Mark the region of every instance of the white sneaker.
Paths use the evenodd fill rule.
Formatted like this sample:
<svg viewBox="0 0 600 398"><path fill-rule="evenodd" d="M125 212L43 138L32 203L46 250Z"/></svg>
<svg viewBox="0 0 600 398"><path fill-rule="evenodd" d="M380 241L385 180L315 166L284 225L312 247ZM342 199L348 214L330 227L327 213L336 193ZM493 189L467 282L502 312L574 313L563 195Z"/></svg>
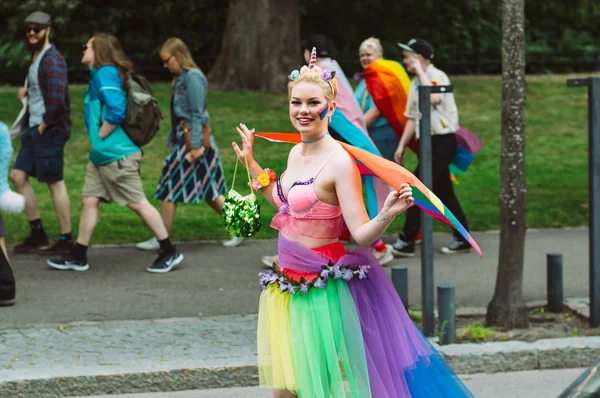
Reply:
<svg viewBox="0 0 600 398"><path fill-rule="evenodd" d="M159 243L156 237L154 237L146 241L142 242L136 244L136 248L142 250L151 251L155 251L159 249L160 247Z"/></svg>
<svg viewBox="0 0 600 398"><path fill-rule="evenodd" d="M386 264L387 264L394 259L393 252L392 253L393 247L389 244L385 244L386 250L382 252L376 251L378 250L373 249L374 254L378 261L382 266Z"/></svg>
<svg viewBox="0 0 600 398"><path fill-rule="evenodd" d="M222 242L222 245L225 247L236 247L240 245L243 242L244 238L237 237L235 236L230 236L232 237L228 240Z"/></svg>
<svg viewBox="0 0 600 398"><path fill-rule="evenodd" d="M264 265L268 267L272 267L273 265L273 263L278 263L278 255L264 255L266 256L262 256L261 261Z"/></svg>

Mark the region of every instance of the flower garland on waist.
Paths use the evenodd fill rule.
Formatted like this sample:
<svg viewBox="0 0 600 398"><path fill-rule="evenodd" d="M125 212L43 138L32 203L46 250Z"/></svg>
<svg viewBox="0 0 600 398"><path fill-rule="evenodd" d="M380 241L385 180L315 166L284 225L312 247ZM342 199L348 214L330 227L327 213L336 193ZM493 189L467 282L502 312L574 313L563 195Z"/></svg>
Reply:
<svg viewBox="0 0 600 398"><path fill-rule="evenodd" d="M292 295L299 293L305 295L313 288L325 289L329 279L342 279L348 282L354 278L365 279L370 269L370 265L363 265L356 267L352 267L344 265L336 265L330 261L327 265L323 265L319 276L310 281L302 277L299 282L287 277L275 263L268 271L258 273L259 279L259 285L262 291L269 285L277 283L281 293L287 292Z"/></svg>

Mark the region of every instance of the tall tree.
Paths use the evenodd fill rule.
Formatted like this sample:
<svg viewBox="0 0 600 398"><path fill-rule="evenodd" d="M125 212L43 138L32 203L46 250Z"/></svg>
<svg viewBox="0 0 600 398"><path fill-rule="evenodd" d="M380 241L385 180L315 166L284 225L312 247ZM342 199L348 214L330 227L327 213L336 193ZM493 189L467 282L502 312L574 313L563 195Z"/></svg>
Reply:
<svg viewBox="0 0 600 398"><path fill-rule="evenodd" d="M488 305L486 319L487 325L496 325L511 328L521 328L528 327L528 311L523 299L522 290L526 220L525 131L525 122L524 117L526 93L525 58L525 31L524 0L502 0L503 23L502 60L502 119L501 158L500 221L501 225L499 259L495 291L492 301Z"/></svg>
<svg viewBox="0 0 600 398"><path fill-rule="evenodd" d="M224 89L251 89L265 92L280 93L286 90L287 75L294 69L298 68L302 60L299 43L300 15L297 0L230 0L226 26L219 56L208 77L211 82Z"/></svg>

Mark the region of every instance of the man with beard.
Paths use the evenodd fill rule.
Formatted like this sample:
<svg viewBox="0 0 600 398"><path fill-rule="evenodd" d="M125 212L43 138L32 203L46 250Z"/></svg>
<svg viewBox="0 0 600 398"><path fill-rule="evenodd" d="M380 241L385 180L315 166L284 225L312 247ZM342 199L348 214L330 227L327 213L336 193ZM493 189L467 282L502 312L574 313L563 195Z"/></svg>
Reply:
<svg viewBox="0 0 600 398"><path fill-rule="evenodd" d="M32 56L25 87L20 88L18 95L20 99L27 96L27 106L28 128L21 140L22 144L10 176L16 190L26 198L26 212L31 230L30 235L20 244L13 249L17 253L27 253L38 252L43 255L60 255L70 252L73 245L71 232L70 203L63 177L64 147L70 136L71 129L70 106L66 63L63 57L50 42L51 20L49 15L40 11L32 12L25 20L24 29L27 46ZM35 194L29 181L30 176L47 185L51 194L60 229L60 239L51 246L41 221Z"/></svg>

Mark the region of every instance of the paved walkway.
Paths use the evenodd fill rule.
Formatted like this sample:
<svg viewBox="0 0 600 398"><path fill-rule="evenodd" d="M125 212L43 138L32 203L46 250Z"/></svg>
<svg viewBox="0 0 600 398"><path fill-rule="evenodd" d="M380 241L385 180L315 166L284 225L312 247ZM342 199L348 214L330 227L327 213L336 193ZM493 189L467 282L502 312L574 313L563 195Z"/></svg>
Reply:
<svg viewBox="0 0 600 398"><path fill-rule="evenodd" d="M239 247L227 249L214 242L184 244L179 247L185 256L184 263L169 274L149 274L143 270L153 261L155 254L139 251L130 245L125 247L92 247L89 254L90 270L86 272L69 272L53 270L45 264L45 259L36 255L11 256L17 279L18 299L16 307L0 308L0 328L36 324L81 321L133 320L257 313L259 291L256 274L262 270L260 256L276 252L276 240L248 240ZM546 254L550 252L562 252L564 256L564 297L589 297L588 232L586 228L531 230L527 232L523 293L526 301L544 300L546 296ZM493 295L497 269L499 236L498 232L474 232L473 236L481 246L484 256L482 260L475 254L435 255L435 284L449 283L455 285L457 306L486 307ZM413 259L395 259L392 264L403 264L409 267L409 305L420 305L420 254ZM451 240L450 234L435 234L434 241L437 249Z"/></svg>
<svg viewBox="0 0 600 398"><path fill-rule="evenodd" d="M259 292L256 275L262 268L259 256L275 252L276 241L247 241L236 249L224 249L216 241L180 245L186 258L181 267L166 275L149 274L143 270L152 260L155 254L135 250L132 246L91 248L89 257L91 268L87 273L52 271L39 256L11 256L18 282L18 302L14 307L0 308L0 396L34 398L131 392L184 390L251 385L257 384L255 339L257 306ZM600 357L600 337L533 343L491 343L487 345L456 345L439 348L453 368L459 372L522 370L588 366L594 357ZM588 286L587 228L528 231L523 295L526 300L544 300L546 286L545 255L550 252L562 252L564 256L564 297L586 297ZM458 306L485 307L493 295L498 257L498 232L473 233L484 253L483 261L475 253L450 256L435 254L435 282L455 284ZM420 258L395 260L395 264L408 265L410 284L409 300L412 305L420 305ZM434 241L438 248L452 238L449 234L436 234Z"/></svg>

